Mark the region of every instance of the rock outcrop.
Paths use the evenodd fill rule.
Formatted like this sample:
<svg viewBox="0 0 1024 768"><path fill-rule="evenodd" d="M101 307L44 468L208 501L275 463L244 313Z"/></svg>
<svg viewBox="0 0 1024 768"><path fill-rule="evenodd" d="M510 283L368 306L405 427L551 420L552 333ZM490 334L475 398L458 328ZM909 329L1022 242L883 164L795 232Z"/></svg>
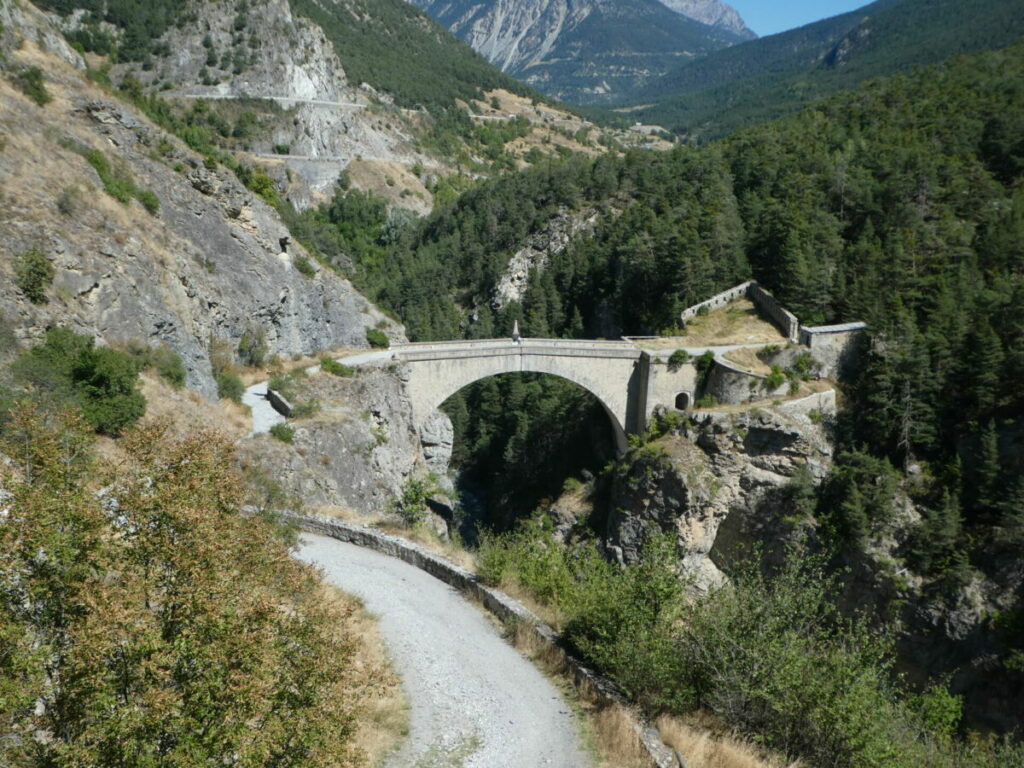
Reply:
<svg viewBox="0 0 1024 768"><path fill-rule="evenodd" d="M365 328L384 322L397 339L402 332L340 277L320 267L294 242L276 212L223 167L209 167L202 158L141 115L88 81L78 69L82 63L42 14L22 6L5 3L5 68L40 66L52 101L40 107L1 77L0 100L4 129L0 165L3 195L0 234L9 257L0 261L0 314L22 343L36 342L49 326L62 325L109 343L130 342L168 346L184 358L189 386L212 398L217 393L210 362L210 346L216 342L233 351L246 330L263 334L268 354L289 357L337 346L365 346ZM43 303L32 303L16 284L11 256L36 248L52 263L56 275Z"/></svg>
<svg viewBox="0 0 1024 768"><path fill-rule="evenodd" d="M401 495L407 479L434 473L450 491L447 475L453 437L452 424L443 413L436 412L419 433L414 426L411 407L401 380L390 367L364 367L352 378L341 378L321 372L299 380L293 405L317 401L320 410L310 416L288 422L294 431L293 443L287 445L267 435L244 443L240 449L242 462L272 474L285 492L301 499L308 508L327 507L369 516L385 515L392 501Z"/></svg>
<svg viewBox="0 0 1024 768"><path fill-rule="evenodd" d="M786 514L780 493L801 466L819 481L831 467L832 449L823 428L804 415L757 408L748 412L695 414L676 431L637 451L619 468L612 485L604 534L606 547L614 557L628 563L637 561L649 532L675 533L686 570L701 588L718 585L724 577L721 568L753 542L765 539L765 529L779 524Z"/></svg>
<svg viewBox="0 0 1024 768"><path fill-rule="evenodd" d="M302 209L319 193L331 193L341 173L355 160L370 163L439 168L438 160L416 150L414 133L406 115L390 105L390 99L367 85L350 83L335 49L319 26L293 13L288 0L250 0L241 31L236 23L238 5L232 0L193 2L180 25L170 28L162 39L171 53L147 64L127 63L116 66L114 77L130 74L146 86L156 89L168 82L174 89L160 93L165 98L226 100L259 99L273 101L286 111L268 132L261 132L250 141L250 152L263 162L288 168L292 173L291 200ZM412 195L394 200L421 213L429 211L429 202Z"/></svg>
<svg viewBox="0 0 1024 768"><path fill-rule="evenodd" d="M574 242L593 233L599 220L599 213L591 208L587 208L573 213L566 209L560 209L544 229L528 237L526 242L510 259L505 271L496 284L492 301L493 309L500 309L512 302L521 301L529 285L531 273L544 271L552 257L562 253Z"/></svg>
<svg viewBox="0 0 1024 768"><path fill-rule="evenodd" d="M693 20L721 30L729 32L744 40L754 39L758 36L748 27L739 14L733 7L719 0L660 0L667 7Z"/></svg>

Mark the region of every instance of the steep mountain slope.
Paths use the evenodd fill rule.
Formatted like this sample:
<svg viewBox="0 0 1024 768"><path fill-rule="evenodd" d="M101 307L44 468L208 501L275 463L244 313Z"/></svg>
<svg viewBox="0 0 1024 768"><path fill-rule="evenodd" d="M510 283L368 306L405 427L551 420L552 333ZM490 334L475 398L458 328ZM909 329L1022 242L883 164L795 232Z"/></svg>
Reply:
<svg viewBox="0 0 1024 768"><path fill-rule="evenodd" d="M1004 46L1024 35L1024 15L1017 0L879 0L860 9L794 30L714 52L703 58L680 66L660 80L652 82L631 103L656 105L630 114L634 119L671 126L675 131L705 137L721 136L735 129L784 114L836 89L851 87L866 78L907 70L915 66L940 61L950 55Z"/></svg>
<svg viewBox="0 0 1024 768"><path fill-rule="evenodd" d="M745 38L726 28L710 27L673 12L656 0L496 0L487 3L470 0L411 0L489 60L534 87L560 99L576 104L598 104L621 98L670 69L681 58L701 55Z"/></svg>
<svg viewBox="0 0 1024 768"><path fill-rule="evenodd" d="M731 32L742 39L753 39L757 37L756 33L749 29L738 12L731 6L719 0L660 0L669 8L693 20L723 31Z"/></svg>
<svg viewBox="0 0 1024 768"><path fill-rule="evenodd" d="M35 342L50 325L66 326L113 343L140 342L145 345L169 347L184 358L189 386L213 397L217 392L211 365L211 346L222 345L233 353L245 333L263 338L267 353L288 357L340 345L365 346L365 327L388 321L345 280L316 266L301 247L289 241L289 232L272 207L242 185L235 175L200 156L86 79L81 57L67 46L59 32L28 4L0 3L4 77L0 78L0 113L4 128L0 161L3 195L0 233L6 248L0 266L0 313L22 342ZM40 253L53 270L52 284L33 300L18 283L15 257L30 250ZM37 87L25 89L25 72L38 72Z"/></svg>

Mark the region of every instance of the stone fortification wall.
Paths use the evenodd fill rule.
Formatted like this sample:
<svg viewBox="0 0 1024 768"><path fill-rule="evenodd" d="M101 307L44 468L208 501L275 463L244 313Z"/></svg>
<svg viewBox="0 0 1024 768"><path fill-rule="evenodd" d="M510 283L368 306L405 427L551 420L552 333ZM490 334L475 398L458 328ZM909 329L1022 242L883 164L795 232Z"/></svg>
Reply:
<svg viewBox="0 0 1024 768"><path fill-rule="evenodd" d="M308 516L286 513L283 518L301 529L365 547L402 560L428 573L480 603L503 623L511 625L526 623L532 626L539 641L564 656L566 665L578 689L592 691L603 705L618 704L626 706L634 729L657 768L682 768L682 762L675 752L664 744L657 730L634 713L623 695L612 682L597 674L564 650L563 642L558 634L520 603L502 592L482 584L476 575L413 543L360 525L331 518Z"/></svg>
<svg viewBox="0 0 1024 768"><path fill-rule="evenodd" d="M771 397L785 396L789 390L788 380L774 390L765 389L766 377L734 366L720 358L716 358L705 388L705 394L713 395L720 404L738 404Z"/></svg>
<svg viewBox="0 0 1024 768"><path fill-rule="evenodd" d="M786 310L774 296L756 283L750 283L747 295L759 308L765 314L770 318L791 341L796 342L799 338L800 323L796 316Z"/></svg>
<svg viewBox="0 0 1024 768"><path fill-rule="evenodd" d="M745 297L754 302L762 312L770 318L792 342L798 341L800 334L800 324L796 316L786 310L772 294L753 281L747 281L686 309L681 314L681 319L684 324L705 309L709 311L718 309L735 300Z"/></svg>
<svg viewBox="0 0 1024 768"><path fill-rule="evenodd" d="M756 285L751 281L747 281L686 309L681 314L681 319L683 323L699 314L701 310L705 308L709 311L719 308L737 299L747 296L751 286Z"/></svg>
<svg viewBox="0 0 1024 768"><path fill-rule="evenodd" d="M861 322L840 325L811 327L800 327L800 343L808 347L818 366L819 374L827 378L840 378L848 374L857 357L867 325Z"/></svg>

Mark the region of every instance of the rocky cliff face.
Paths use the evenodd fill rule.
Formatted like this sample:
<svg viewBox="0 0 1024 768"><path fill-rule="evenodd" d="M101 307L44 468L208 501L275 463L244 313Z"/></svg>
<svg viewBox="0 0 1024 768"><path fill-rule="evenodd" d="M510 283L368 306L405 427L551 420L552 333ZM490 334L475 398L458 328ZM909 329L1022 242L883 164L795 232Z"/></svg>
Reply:
<svg viewBox="0 0 1024 768"><path fill-rule="evenodd" d="M295 403L316 401L321 409L314 415L289 422L295 431L291 446L266 436L243 443L240 451L243 462L272 474L286 492L301 499L307 507L375 516L385 514L392 500L400 496L407 478L433 473L450 489L447 474L453 439L452 423L440 411L419 431L413 425L411 408L400 377L388 368L361 368L353 378L339 378L322 372L301 380Z"/></svg>
<svg viewBox="0 0 1024 768"><path fill-rule="evenodd" d="M558 531L571 531L582 517L604 521L600 534L610 555L624 562L635 562L650 532L674 534L686 570L694 579L697 587L706 589L722 582L732 565L759 550L768 565L780 562L789 549L830 552L844 588L839 600L842 609L896 622L899 670L911 685L925 687L936 679L949 679L952 693L963 696L968 727L1012 732L1023 694L1017 675L1002 671L1000 636L1016 621L1013 606L1024 581L1017 559L994 548L985 568L951 590L941 579L924 578L905 565L905 546L922 517L909 495L898 490L891 520L859 547L836 549L806 506L800 507L792 480L802 467L819 483L832 467L833 450L825 428L806 416L772 408L736 413L721 412L694 414L668 435L628 456L615 473L603 511L574 514L571 493L550 510Z"/></svg>
<svg viewBox="0 0 1024 768"><path fill-rule="evenodd" d="M314 195L331 192L340 174L356 159L365 164L420 165L434 170L441 167L438 160L415 149L413 118L390 105L390 99L368 85L349 82L337 53L323 31L309 20L293 14L288 0L251 0L241 22L233 0L192 1L183 14L181 24L168 30L163 39L171 53L150 62L120 64L113 71L117 79L129 73L148 87L160 90L163 98L193 100L199 97L216 100L263 99L275 102L287 112L270 130L253 138L249 149L254 157L286 167L305 183L291 190L293 201L303 208ZM404 204L422 213L430 209L427 202L414 197L402 199ZM288 147L287 155L277 150Z"/></svg>
<svg viewBox="0 0 1024 768"><path fill-rule="evenodd" d="M693 416L680 430L639 451L617 471L611 490L603 538L613 556L627 563L636 561L649 532L675 533L686 569L703 589L723 581L722 568L753 542L768 539L765 529L772 528L781 535L786 515L784 489L799 468L806 468L819 481L831 466L832 448L822 427L803 414L761 409L738 413L711 413Z"/></svg>
<svg viewBox="0 0 1024 768"><path fill-rule="evenodd" d="M210 342L220 340L234 350L245 330L262 330L270 353L288 357L340 345L365 346L365 327L388 321L346 281L319 267L294 243L275 212L221 167L210 168L184 145L84 79L81 59L66 46L56 29L29 5L8 3L2 5L6 73L38 65L53 101L40 107L4 78L0 78L0 106L5 135L0 145L0 176L3 180L0 230L5 256L0 262L0 312L22 342L36 341L50 325L67 326L111 343L133 341L169 346L185 359L189 386L209 396L216 396L209 357ZM32 304L14 281L12 257L34 247L52 261L56 276L43 304ZM152 193L150 212L129 194L125 203L110 195L111 177ZM107 164L106 183L94 165L98 158Z"/></svg>
<svg viewBox="0 0 1024 768"><path fill-rule="evenodd" d="M493 63L544 92L573 103L606 103L662 74L683 57L699 55L741 39L729 29L706 26L670 10L655 0L497 0L488 4L471 0L411 0Z"/></svg>
<svg viewBox="0 0 1024 768"><path fill-rule="evenodd" d="M661 0L667 7L693 20L736 35L739 39L746 40L753 39L758 36L749 29L738 12L731 6L718 0Z"/></svg>
<svg viewBox="0 0 1024 768"><path fill-rule="evenodd" d="M500 309L512 302L521 301L529 285L531 273L543 271L553 257L563 252L577 239L592 234L597 225L600 214L595 209L587 208L573 213L566 209L560 210L543 230L528 237L526 242L510 259L505 271L496 284L492 304L495 309Z"/></svg>

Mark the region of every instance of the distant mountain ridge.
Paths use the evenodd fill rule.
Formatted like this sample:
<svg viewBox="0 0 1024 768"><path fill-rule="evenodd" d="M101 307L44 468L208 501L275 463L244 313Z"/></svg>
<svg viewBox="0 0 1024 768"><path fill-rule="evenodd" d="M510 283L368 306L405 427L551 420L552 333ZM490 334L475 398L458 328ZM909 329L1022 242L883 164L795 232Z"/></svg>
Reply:
<svg viewBox="0 0 1024 768"><path fill-rule="evenodd" d="M712 52L699 59L683 63L663 77L651 81L634 96L630 103L653 106L630 113L631 119L657 123L683 134L711 138L794 111L811 101L839 89L852 87L866 79L909 70L916 66L935 63L957 53L968 53L1005 46L1024 36L1024 11L1019 0L879 0L856 10L795 29Z"/></svg>
<svg viewBox="0 0 1024 768"><path fill-rule="evenodd" d="M683 58L700 56L746 39L752 35L732 9L717 2L688 1L683 4L704 10L709 18L722 18L723 26L714 26L696 21L656 0L409 0L497 66L539 90L566 101L579 104L601 104L623 98L669 71Z"/></svg>
<svg viewBox="0 0 1024 768"><path fill-rule="evenodd" d="M665 6L693 20L723 31L731 32L742 39L756 39L758 35L750 29L735 8L719 0L660 0Z"/></svg>

